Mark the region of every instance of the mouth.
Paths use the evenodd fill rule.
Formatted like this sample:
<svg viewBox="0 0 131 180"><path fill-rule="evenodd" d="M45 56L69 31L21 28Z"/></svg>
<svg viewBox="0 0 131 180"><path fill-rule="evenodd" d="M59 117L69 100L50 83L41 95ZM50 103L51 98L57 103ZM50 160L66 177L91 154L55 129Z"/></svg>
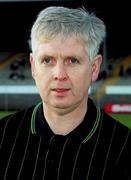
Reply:
<svg viewBox="0 0 131 180"><path fill-rule="evenodd" d="M55 88L53 89L52 90L52 91L61 92L69 91L69 89L65 88Z"/></svg>
<svg viewBox="0 0 131 180"><path fill-rule="evenodd" d="M55 93L55 95L60 96L64 96L71 90L68 88L53 88L51 91Z"/></svg>

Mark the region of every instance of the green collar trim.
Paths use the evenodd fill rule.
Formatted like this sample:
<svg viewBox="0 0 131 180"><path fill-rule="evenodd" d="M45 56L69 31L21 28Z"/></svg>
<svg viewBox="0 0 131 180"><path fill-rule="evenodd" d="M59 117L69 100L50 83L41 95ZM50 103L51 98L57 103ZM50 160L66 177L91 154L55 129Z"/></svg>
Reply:
<svg viewBox="0 0 131 180"><path fill-rule="evenodd" d="M92 129L85 139L81 142L84 143L85 143L92 137L96 130L99 124L99 122L101 118L100 119L101 115L101 111L99 107L97 107L97 113L96 120Z"/></svg>
<svg viewBox="0 0 131 180"><path fill-rule="evenodd" d="M99 124L99 122L101 118L100 119L101 115L101 111L99 107L97 107L97 113L96 120L92 129L85 139L81 142L84 143L85 143L92 137L96 130ZM37 111L39 107L42 103L43 102L39 102L35 107L33 110L31 118L31 130L32 134L36 134L35 120L36 114Z"/></svg>
<svg viewBox="0 0 131 180"><path fill-rule="evenodd" d="M31 130L32 134L36 134L35 120L36 114L36 113L39 107L42 103L43 102L39 102L35 107L33 110L31 118Z"/></svg>

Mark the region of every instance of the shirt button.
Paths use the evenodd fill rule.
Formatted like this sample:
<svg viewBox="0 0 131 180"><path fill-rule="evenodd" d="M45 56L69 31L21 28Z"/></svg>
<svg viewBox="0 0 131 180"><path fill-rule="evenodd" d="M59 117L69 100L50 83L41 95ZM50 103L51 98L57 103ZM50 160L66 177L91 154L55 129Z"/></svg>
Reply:
<svg viewBox="0 0 131 180"><path fill-rule="evenodd" d="M55 161L53 159L49 159L47 160L48 164L51 164Z"/></svg>

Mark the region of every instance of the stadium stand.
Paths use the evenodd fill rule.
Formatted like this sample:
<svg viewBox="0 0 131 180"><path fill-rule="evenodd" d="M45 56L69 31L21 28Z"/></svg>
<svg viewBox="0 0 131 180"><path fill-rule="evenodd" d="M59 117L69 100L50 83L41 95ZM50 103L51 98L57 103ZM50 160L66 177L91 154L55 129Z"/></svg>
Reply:
<svg viewBox="0 0 131 180"><path fill-rule="evenodd" d="M30 66L28 61L28 57L27 54L23 53L16 53L9 57L5 55L5 59L3 63L0 63L0 107L1 110L7 110L5 111L12 110L17 110L22 109L35 103L40 100L39 99L39 98L36 87L35 88L34 82L31 76ZM11 67L12 64L16 64L14 63L18 63L19 65L18 69L14 71L17 71L17 79L14 75L14 78L11 78L12 74L13 75ZM21 76L21 75L25 77L23 79Z"/></svg>
<svg viewBox="0 0 131 180"><path fill-rule="evenodd" d="M113 60L113 59L110 60L108 65L112 64L112 69L111 67L110 72L108 71L106 78L102 82L99 87L99 88L95 89L97 90L93 92L92 96L96 101L98 103L102 106L106 103L108 102L113 103L131 103L131 89L130 91L131 85L131 76L127 76L127 72L126 74L125 71L129 66L130 68L131 60L131 55L124 57L118 59L114 61ZM116 90L113 92L115 93L107 93L107 89L110 89L108 88ZM120 76L120 72L122 65L123 67L123 76Z"/></svg>

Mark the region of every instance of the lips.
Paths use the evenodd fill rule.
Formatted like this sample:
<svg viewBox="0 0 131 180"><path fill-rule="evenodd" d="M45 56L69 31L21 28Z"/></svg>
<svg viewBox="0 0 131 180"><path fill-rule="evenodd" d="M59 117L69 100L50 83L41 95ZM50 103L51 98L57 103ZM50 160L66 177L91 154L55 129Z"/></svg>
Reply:
<svg viewBox="0 0 131 180"><path fill-rule="evenodd" d="M51 90L59 93L69 91L69 89L65 88L56 88L54 89Z"/></svg>
<svg viewBox="0 0 131 180"><path fill-rule="evenodd" d="M55 96L62 97L66 96L68 92L70 89L68 88L55 88L51 90L53 91L51 92L53 92Z"/></svg>

